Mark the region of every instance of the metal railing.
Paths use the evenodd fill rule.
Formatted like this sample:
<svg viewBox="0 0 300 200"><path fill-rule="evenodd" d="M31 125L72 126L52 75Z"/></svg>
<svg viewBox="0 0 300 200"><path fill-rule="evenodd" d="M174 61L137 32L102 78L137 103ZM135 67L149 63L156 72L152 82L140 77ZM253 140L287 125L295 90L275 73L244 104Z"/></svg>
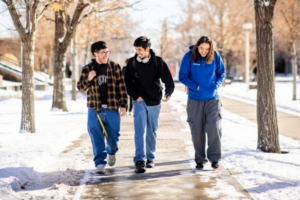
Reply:
<svg viewBox="0 0 300 200"><path fill-rule="evenodd" d="M2 61L6 62L4 63L9 65L10 64L11 64L15 66L16 66L20 67L21 65L21 63L14 60L8 57L1 54L0 55L0 63Z"/></svg>

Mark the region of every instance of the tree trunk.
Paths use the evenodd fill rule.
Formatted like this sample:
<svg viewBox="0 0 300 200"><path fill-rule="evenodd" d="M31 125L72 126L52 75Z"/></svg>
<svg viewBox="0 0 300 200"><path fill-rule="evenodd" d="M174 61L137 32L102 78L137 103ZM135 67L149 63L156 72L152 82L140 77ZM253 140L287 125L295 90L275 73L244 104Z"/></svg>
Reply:
<svg viewBox="0 0 300 200"><path fill-rule="evenodd" d="M65 80L66 62L65 64L66 49L63 45L62 47L62 42L64 35L64 23L62 13L62 11L60 11L55 13L55 39L54 44L55 42L54 49L54 75L53 96L53 101L52 108L56 108L61 109L64 111L68 112L67 105L66 107L65 88Z"/></svg>
<svg viewBox="0 0 300 200"><path fill-rule="evenodd" d="M76 86L78 78L78 67L77 50L77 40L76 33L75 33L71 43L72 45L71 49L72 55L72 63L73 67L72 72L72 100L76 101L77 99L76 95L77 93Z"/></svg>
<svg viewBox="0 0 300 200"><path fill-rule="evenodd" d="M22 113L21 120L20 133L27 133L25 132L35 133L35 116L34 95L34 42L28 42L24 44L23 43L22 62Z"/></svg>
<svg viewBox="0 0 300 200"><path fill-rule="evenodd" d="M257 113L258 135L258 144L257 148L265 152L281 153L279 143L278 132L277 115L275 99L275 85L274 76L275 72L274 63L274 54L273 31L273 18L275 5L277 0L271 0L270 5L265 5L258 0L254 0L255 6L256 33L257 47Z"/></svg>
<svg viewBox="0 0 300 200"><path fill-rule="evenodd" d="M294 39L292 39L291 42L291 57L292 65L293 81L293 95L292 100L297 100L296 92L297 90L296 91L297 83L297 60L296 51L296 47Z"/></svg>

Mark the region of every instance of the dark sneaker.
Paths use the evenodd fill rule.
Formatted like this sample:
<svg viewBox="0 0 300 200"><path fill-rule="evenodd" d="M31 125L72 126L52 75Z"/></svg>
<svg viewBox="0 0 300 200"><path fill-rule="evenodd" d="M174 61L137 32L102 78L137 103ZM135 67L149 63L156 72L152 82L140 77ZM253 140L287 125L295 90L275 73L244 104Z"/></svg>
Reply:
<svg viewBox="0 0 300 200"><path fill-rule="evenodd" d="M154 168L155 164L154 161L149 161L151 160L147 159L146 166L148 168Z"/></svg>
<svg viewBox="0 0 300 200"><path fill-rule="evenodd" d="M214 169L218 169L219 167L219 166L218 162L212 162L211 167Z"/></svg>
<svg viewBox="0 0 300 200"><path fill-rule="evenodd" d="M197 170L202 170L204 167L203 163L197 163L196 167L194 168Z"/></svg>
<svg viewBox="0 0 300 200"><path fill-rule="evenodd" d="M138 173L143 173L147 170L145 170L145 165L143 161L137 161L135 165L135 172Z"/></svg>

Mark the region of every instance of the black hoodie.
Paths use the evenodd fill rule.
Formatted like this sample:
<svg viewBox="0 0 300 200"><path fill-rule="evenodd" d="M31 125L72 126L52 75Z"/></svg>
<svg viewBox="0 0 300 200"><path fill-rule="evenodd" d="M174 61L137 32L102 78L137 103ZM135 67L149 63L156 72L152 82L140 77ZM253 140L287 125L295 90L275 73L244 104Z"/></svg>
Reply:
<svg viewBox="0 0 300 200"><path fill-rule="evenodd" d="M137 53L134 57L130 58L127 64L125 77L125 81L127 89L127 93L132 96L133 100L137 100L139 96L145 100L146 104L152 106L160 104L162 97L162 87L160 83L160 78L165 85L165 94L169 96L173 93L174 89L174 83L171 74L167 65L161 57L155 56L155 53L150 49L151 56L150 60L146 63L144 63L137 61Z"/></svg>

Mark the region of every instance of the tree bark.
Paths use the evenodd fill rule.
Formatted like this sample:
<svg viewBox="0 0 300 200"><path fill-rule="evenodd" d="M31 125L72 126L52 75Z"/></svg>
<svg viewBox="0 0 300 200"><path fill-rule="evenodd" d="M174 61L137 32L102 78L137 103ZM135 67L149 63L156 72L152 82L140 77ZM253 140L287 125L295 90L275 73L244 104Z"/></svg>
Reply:
<svg viewBox="0 0 300 200"><path fill-rule="evenodd" d="M293 95L292 100L297 100L297 96L296 94L297 88L296 90L297 84L297 60L296 51L296 47L294 39L292 39L291 42L291 58L292 66L293 82Z"/></svg>
<svg viewBox="0 0 300 200"><path fill-rule="evenodd" d="M77 49L77 42L76 31L72 40L72 45L71 49L72 55L72 63L73 67L72 72L72 100L76 101L77 99L77 92L76 88L78 77L78 66Z"/></svg>
<svg viewBox="0 0 300 200"><path fill-rule="evenodd" d="M66 50L67 48L63 45L62 41L65 33L64 28L64 22L63 15L62 11L60 11L55 13L55 39L54 44L55 42L54 49L54 75L53 96L53 101L52 108L55 108L62 109L62 111L68 112L67 105L66 107L65 88L65 82L66 60L65 62Z"/></svg>
<svg viewBox="0 0 300 200"><path fill-rule="evenodd" d="M273 31L273 18L275 5L277 0L271 0L269 5L265 5L259 0L254 0L255 8L256 33L257 45L257 113L258 135L258 144L257 148L265 152L281 153L279 143L278 132L277 115L275 97L275 84L274 77L275 73L274 62L274 54Z"/></svg>
<svg viewBox="0 0 300 200"><path fill-rule="evenodd" d="M32 133L36 133L35 126L35 119L34 86L34 41L27 43L23 45L22 66L22 111L21 120L20 133L28 132Z"/></svg>
<svg viewBox="0 0 300 200"><path fill-rule="evenodd" d="M20 133L28 132L35 133L35 117L34 94L34 59L35 41L37 21L40 19L46 9L49 5L48 3L38 15L37 12L37 8L39 4L39 1L34 1L32 0L26 3L26 28L24 28L20 20L15 4L12 0L8 0L6 1L2 1L6 4L15 27L19 35L21 40L22 45L22 111L21 118Z"/></svg>

